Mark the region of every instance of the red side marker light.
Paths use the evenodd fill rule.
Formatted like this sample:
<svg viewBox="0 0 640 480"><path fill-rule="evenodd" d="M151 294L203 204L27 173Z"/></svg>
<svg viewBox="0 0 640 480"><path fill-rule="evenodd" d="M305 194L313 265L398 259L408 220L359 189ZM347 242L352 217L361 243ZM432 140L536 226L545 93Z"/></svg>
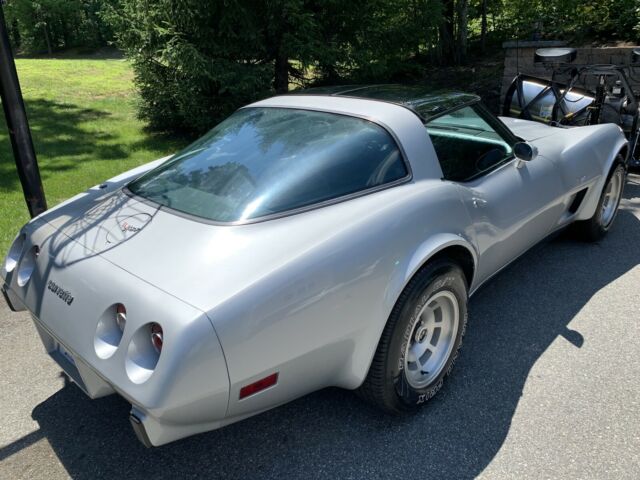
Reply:
<svg viewBox="0 0 640 480"><path fill-rule="evenodd" d="M151 326L151 342L154 348L159 355L162 349L163 343L163 331L161 326L154 322Z"/></svg>
<svg viewBox="0 0 640 480"><path fill-rule="evenodd" d="M239 399L242 399L252 395L270 387L276 384L278 379L278 372L270 375L251 384L245 386L240 389Z"/></svg>
<svg viewBox="0 0 640 480"><path fill-rule="evenodd" d="M116 307L116 323L121 332L123 332L126 324L126 309L124 305L122 304L117 304Z"/></svg>

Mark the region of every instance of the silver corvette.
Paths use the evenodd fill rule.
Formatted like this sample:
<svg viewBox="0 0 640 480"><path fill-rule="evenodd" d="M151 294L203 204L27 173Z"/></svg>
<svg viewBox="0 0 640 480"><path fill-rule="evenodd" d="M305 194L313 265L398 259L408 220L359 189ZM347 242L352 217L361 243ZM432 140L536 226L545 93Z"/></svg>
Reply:
<svg viewBox="0 0 640 480"><path fill-rule="evenodd" d="M28 222L15 239L1 270L4 297L13 311L29 310L48 354L87 395L94 398L116 393L131 403L130 421L137 436L146 446L155 446L232 423L329 385L353 390L383 410L396 413L414 410L437 393L456 360L467 321L467 298L490 278L542 239L569 225L586 240L598 240L612 227L622 193L628 145L619 127L609 124L566 129L491 115L472 94L433 94L419 87L375 86L322 89L271 98L242 108L182 152L122 174L63 203Z"/></svg>

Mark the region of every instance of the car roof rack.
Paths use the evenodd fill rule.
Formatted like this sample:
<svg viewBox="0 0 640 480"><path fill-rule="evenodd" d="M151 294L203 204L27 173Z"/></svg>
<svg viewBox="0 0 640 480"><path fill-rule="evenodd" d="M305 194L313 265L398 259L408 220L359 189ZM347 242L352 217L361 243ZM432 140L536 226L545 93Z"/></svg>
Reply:
<svg viewBox="0 0 640 480"><path fill-rule="evenodd" d="M534 63L554 63L552 64L571 63L577 58L577 50L574 48L540 48L535 51L534 59Z"/></svg>

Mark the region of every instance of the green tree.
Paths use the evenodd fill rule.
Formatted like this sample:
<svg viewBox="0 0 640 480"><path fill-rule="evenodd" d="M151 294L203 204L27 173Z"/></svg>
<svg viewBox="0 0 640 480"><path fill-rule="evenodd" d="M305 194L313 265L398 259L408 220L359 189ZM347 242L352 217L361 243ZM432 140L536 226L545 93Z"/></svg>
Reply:
<svg viewBox="0 0 640 480"><path fill-rule="evenodd" d="M500 28L504 36L512 36L517 33L524 38L537 31L547 38L562 39L578 43L595 40L604 41L629 40L633 41L639 39L633 27L638 23L637 0L502 0L498 9Z"/></svg>
<svg viewBox="0 0 640 480"><path fill-rule="evenodd" d="M263 34L256 22L256 13L247 2L204 2L197 0L121 0L104 14L114 28L117 43L133 62L136 83L141 95L140 113L153 128L201 132L208 129L241 105L272 92L273 68L267 61L265 54L266 47Z"/></svg>
<svg viewBox="0 0 640 480"><path fill-rule="evenodd" d="M115 0L105 16L114 29L118 44L133 61L137 83L142 98L140 113L155 128L184 130L200 132L209 128L241 105L268 95L288 91L292 80L298 85L403 81L422 78L428 65L463 63L476 52L515 36L524 39L536 33L546 38L577 40L588 38L631 39L637 36L636 0L350 0L265 0L260 2L245 0Z"/></svg>
<svg viewBox="0 0 640 480"><path fill-rule="evenodd" d="M304 68L312 60L314 50L318 47L317 38L317 22L309 2L304 0L270 0L263 2L258 2L253 11L255 16L254 25L264 48L260 55L267 62L273 62L274 88L277 93L283 93L289 90L289 79L291 75L299 77L303 74L291 64L294 59Z"/></svg>
<svg viewBox="0 0 640 480"><path fill-rule="evenodd" d="M99 14L105 4L112 0L9 0L4 8L6 13L7 21L13 31L12 38L15 47L19 47L26 52L38 52L45 51L50 54L56 50L72 47L95 47L107 44L111 37L110 29L102 19Z"/></svg>

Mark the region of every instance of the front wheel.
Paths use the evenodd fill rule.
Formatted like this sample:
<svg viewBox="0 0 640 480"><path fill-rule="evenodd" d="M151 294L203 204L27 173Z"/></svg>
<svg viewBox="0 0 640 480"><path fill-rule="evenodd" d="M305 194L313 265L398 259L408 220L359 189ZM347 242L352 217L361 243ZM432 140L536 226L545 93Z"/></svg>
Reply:
<svg viewBox="0 0 640 480"><path fill-rule="evenodd" d="M620 155L608 176L597 206L595 213L589 220L577 222L576 229L580 237L586 241L594 242L603 238L610 229L614 221L617 214L624 187L625 179L625 170L622 162L622 158Z"/></svg>
<svg viewBox="0 0 640 480"><path fill-rule="evenodd" d="M395 413L414 410L437 393L442 386L445 376L451 372L465 331L467 318L467 287L464 275L458 266L448 260L436 260L428 265L411 280L399 298L387 322L367 377L358 392L364 399L387 411Z"/></svg>

